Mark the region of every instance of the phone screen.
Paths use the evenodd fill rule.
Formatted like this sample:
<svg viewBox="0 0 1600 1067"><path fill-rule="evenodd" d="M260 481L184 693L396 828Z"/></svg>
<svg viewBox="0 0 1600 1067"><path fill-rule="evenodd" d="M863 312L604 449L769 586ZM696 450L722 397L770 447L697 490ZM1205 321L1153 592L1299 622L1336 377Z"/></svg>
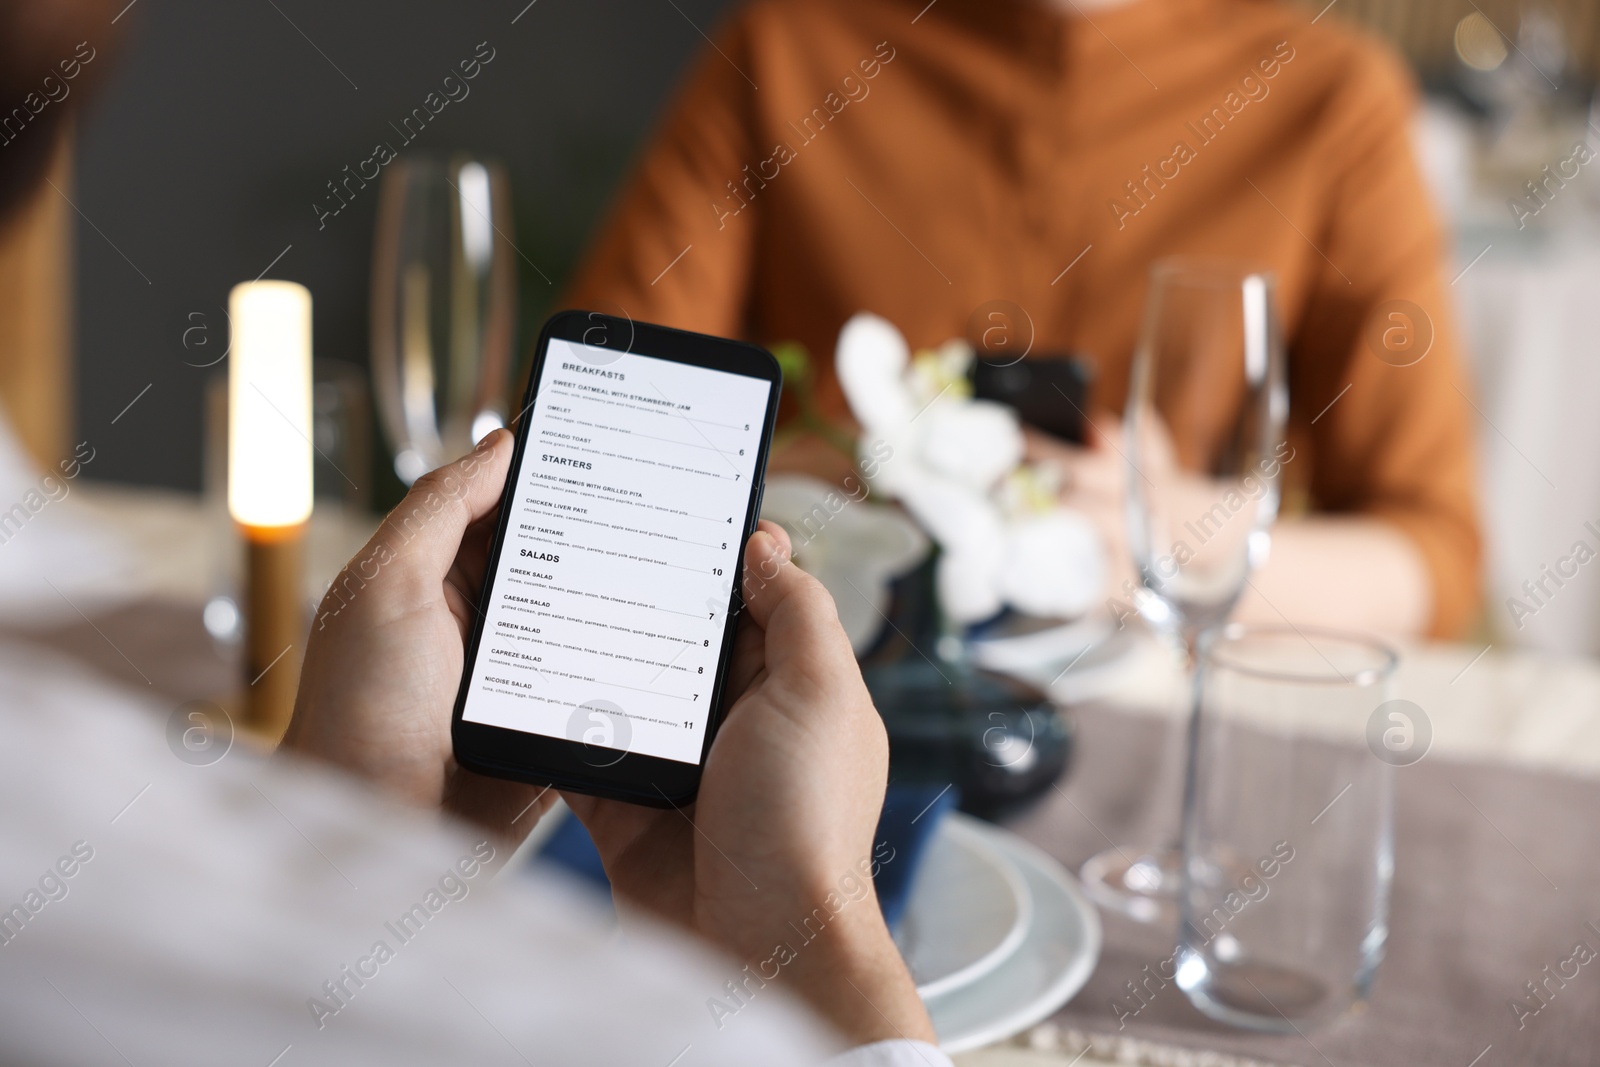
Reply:
<svg viewBox="0 0 1600 1067"><path fill-rule="evenodd" d="M697 765L702 754L733 585L739 578L743 538L772 383L759 378L551 337L542 364L523 451L514 471L505 536L483 611L482 634L461 713L464 720L583 744Z"/></svg>

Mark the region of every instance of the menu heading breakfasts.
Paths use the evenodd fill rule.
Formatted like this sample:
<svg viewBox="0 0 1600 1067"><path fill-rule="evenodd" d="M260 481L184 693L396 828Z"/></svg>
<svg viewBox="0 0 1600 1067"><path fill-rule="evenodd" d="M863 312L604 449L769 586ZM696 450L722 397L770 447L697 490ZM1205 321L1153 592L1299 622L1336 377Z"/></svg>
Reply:
<svg viewBox="0 0 1600 1067"><path fill-rule="evenodd" d="M625 374L600 367L567 362L562 364L561 370L581 374L596 375L606 378L621 380L625 378Z"/></svg>
<svg viewBox="0 0 1600 1067"><path fill-rule="evenodd" d="M739 556L771 384L766 380L552 338L529 419L527 444L514 475L514 497L463 714L465 720L586 743L602 766L629 752L698 764Z"/></svg>

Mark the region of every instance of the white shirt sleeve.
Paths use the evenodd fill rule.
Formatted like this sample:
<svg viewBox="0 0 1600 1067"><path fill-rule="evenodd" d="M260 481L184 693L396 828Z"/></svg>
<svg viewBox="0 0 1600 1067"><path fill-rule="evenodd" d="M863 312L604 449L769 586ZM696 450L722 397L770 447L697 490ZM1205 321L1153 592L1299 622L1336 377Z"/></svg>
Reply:
<svg viewBox="0 0 1600 1067"><path fill-rule="evenodd" d="M890 1040L854 1048L827 1061L826 1067L953 1067L952 1062L947 1055L935 1047L924 1042L908 1040Z"/></svg>
<svg viewBox="0 0 1600 1067"><path fill-rule="evenodd" d="M670 930L646 925L623 938L590 893L516 870L494 878L505 851L458 826L386 803L356 783L319 767L253 756L242 742L210 766L180 759L183 722L169 730L170 707L132 700L85 678L83 667L51 668L44 656L0 643L0 1042L0 1062L18 1067L137 1063L184 1067L230 1063L266 1065L578 1065L626 1063L682 1067L817 1067L842 1048L805 1010L775 987L741 1002L735 1015L712 1010L740 968ZM845 1060L854 1064L921 1064L912 1058Z"/></svg>

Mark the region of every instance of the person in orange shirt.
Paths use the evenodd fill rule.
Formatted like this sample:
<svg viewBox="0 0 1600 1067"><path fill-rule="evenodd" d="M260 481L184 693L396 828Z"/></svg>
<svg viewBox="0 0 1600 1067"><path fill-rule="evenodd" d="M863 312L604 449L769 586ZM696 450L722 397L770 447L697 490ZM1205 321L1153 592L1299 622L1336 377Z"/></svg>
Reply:
<svg viewBox="0 0 1600 1067"><path fill-rule="evenodd" d="M1097 407L1121 410L1150 264L1167 255L1221 256L1261 263L1275 272L1290 369L1289 492L1309 508L1277 525L1271 557L1241 604L1237 616L1449 636L1477 611L1479 550L1468 400L1442 274L1442 241L1414 161L1407 129L1415 94L1403 65L1384 47L1329 20L1271 0L759 0L737 11L694 67L569 290L567 304L766 343L801 341L816 357L818 406L831 418L848 416L829 358L842 323L861 309L889 318L917 349L969 334L975 311L1008 300L1032 323L1032 350L1085 352L1095 364ZM1113 545L1121 544L1121 460L1104 438L1082 449L1033 435L1033 452L1068 468L1066 503L1102 518ZM1398 300L1422 310L1414 327L1432 338L1424 358L1407 366L1374 349ZM842 474L818 441L801 442L775 458L774 467Z"/></svg>

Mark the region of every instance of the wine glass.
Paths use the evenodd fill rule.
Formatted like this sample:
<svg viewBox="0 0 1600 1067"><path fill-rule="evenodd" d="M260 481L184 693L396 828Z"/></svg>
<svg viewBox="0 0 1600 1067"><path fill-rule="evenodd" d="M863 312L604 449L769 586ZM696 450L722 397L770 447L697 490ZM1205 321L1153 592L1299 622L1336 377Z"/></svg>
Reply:
<svg viewBox="0 0 1600 1067"><path fill-rule="evenodd" d="M371 293L372 373L377 404L397 475L409 486L424 473L466 453L478 439L504 423L515 322L515 269L507 176L501 165L460 156L445 162L423 156L394 161L386 169L380 186Z"/></svg>
<svg viewBox="0 0 1600 1067"><path fill-rule="evenodd" d="M1282 466L1291 458L1283 438L1288 401L1272 274L1256 267L1230 261L1186 258L1159 261L1153 268L1125 411L1128 543L1140 584L1129 591L1141 616L1182 650L1192 678L1200 636L1227 620L1252 574L1267 558L1270 528L1278 512ZM1081 872L1087 890L1099 903L1145 923L1174 919L1182 879L1175 811L1172 831L1160 843L1107 849L1088 860ZM1165 766L1174 781L1183 773L1185 748L1193 759L1192 736L1197 705L1191 695L1189 731L1168 731L1174 740Z"/></svg>

